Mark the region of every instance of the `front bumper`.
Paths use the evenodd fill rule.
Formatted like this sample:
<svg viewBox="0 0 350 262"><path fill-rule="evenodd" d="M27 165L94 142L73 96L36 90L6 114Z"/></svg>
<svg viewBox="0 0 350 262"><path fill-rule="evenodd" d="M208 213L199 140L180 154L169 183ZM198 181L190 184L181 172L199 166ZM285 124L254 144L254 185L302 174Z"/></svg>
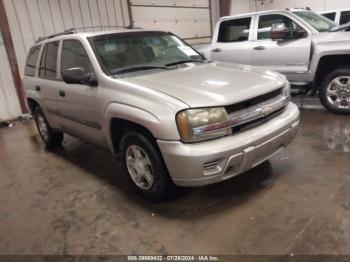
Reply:
<svg viewBox="0 0 350 262"><path fill-rule="evenodd" d="M290 143L296 134L299 124L299 110L295 104L289 103L283 113L261 125L233 135L209 141L190 144L186 144L179 141L168 141L158 140L158 144L171 177L176 185L183 186L200 186L219 182L237 175L263 162L271 157Z"/></svg>

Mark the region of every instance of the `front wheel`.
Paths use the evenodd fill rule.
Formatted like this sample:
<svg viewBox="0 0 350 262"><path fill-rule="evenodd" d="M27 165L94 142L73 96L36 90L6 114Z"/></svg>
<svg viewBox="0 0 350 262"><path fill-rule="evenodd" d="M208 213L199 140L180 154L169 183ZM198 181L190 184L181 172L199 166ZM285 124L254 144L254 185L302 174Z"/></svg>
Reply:
<svg viewBox="0 0 350 262"><path fill-rule="evenodd" d="M142 134L137 132L127 132L121 140L121 159L124 171L129 181L136 192L144 198L151 201L156 202L166 199L170 195L174 188L173 185L162 158L156 147L152 141Z"/></svg>
<svg viewBox="0 0 350 262"><path fill-rule="evenodd" d="M339 68L329 73L323 81L320 90L319 94L321 103L325 106L325 108L334 113L339 114L350 114L350 68Z"/></svg>

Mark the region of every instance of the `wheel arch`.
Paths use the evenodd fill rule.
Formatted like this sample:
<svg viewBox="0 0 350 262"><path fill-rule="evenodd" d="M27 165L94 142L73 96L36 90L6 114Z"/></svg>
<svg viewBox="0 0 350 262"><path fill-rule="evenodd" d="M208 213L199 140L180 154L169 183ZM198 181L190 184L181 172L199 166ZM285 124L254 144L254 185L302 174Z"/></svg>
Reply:
<svg viewBox="0 0 350 262"><path fill-rule="evenodd" d="M349 67L350 69L350 54L339 54L337 55L328 55L322 56L319 60L317 68L315 72L315 75L313 83L312 91L312 95L316 94L320 88L322 82L329 73L338 68L345 67Z"/></svg>

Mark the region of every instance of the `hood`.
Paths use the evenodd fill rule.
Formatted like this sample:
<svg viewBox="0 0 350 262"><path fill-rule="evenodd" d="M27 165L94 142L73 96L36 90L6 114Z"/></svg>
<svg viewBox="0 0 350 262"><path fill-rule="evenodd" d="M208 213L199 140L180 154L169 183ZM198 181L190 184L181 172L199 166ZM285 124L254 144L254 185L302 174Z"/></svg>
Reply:
<svg viewBox="0 0 350 262"><path fill-rule="evenodd" d="M350 44L350 32L336 31L338 32L326 32L315 34L313 34L313 42L316 44L332 43L339 42L349 42Z"/></svg>
<svg viewBox="0 0 350 262"><path fill-rule="evenodd" d="M342 31L346 31L350 29L350 22L345 24L339 25L335 27L330 30L332 32Z"/></svg>
<svg viewBox="0 0 350 262"><path fill-rule="evenodd" d="M286 77L278 73L246 65L240 65L221 62L213 62L202 64L187 64L186 67L139 76L122 79L133 84L153 89L178 99L192 107L202 107L227 105L235 103L267 93L281 87L286 83Z"/></svg>

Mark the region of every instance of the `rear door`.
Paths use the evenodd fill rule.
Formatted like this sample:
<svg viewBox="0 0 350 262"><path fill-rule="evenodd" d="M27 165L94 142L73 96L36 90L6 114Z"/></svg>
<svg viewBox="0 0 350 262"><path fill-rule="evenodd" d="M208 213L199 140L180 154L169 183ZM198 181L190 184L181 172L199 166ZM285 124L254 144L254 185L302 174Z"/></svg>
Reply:
<svg viewBox="0 0 350 262"><path fill-rule="evenodd" d="M59 41L52 41L54 42L49 42L44 45L41 55L38 76L35 80L35 90L37 94L41 96L43 109L46 115L49 120L51 126L56 126L57 118L57 107L58 91L61 83L58 79L57 70L57 60Z"/></svg>
<svg viewBox="0 0 350 262"><path fill-rule="evenodd" d="M221 21L218 26L216 30L216 35L214 35L212 45L211 54L210 58L214 60L232 62L246 64L251 64L251 49L252 45L251 41L249 41L252 35L251 29L253 24L253 16L248 16L250 17L235 18Z"/></svg>
<svg viewBox="0 0 350 262"><path fill-rule="evenodd" d="M311 48L311 35L304 28L287 16L283 14L269 14L265 15L258 15L257 20L255 34L252 49L252 64L258 66L277 71L286 75L291 82L300 82L306 80L308 71ZM271 25L279 23L284 23L291 31L289 39L281 41L273 41L271 38ZM301 38L300 35L304 35Z"/></svg>

